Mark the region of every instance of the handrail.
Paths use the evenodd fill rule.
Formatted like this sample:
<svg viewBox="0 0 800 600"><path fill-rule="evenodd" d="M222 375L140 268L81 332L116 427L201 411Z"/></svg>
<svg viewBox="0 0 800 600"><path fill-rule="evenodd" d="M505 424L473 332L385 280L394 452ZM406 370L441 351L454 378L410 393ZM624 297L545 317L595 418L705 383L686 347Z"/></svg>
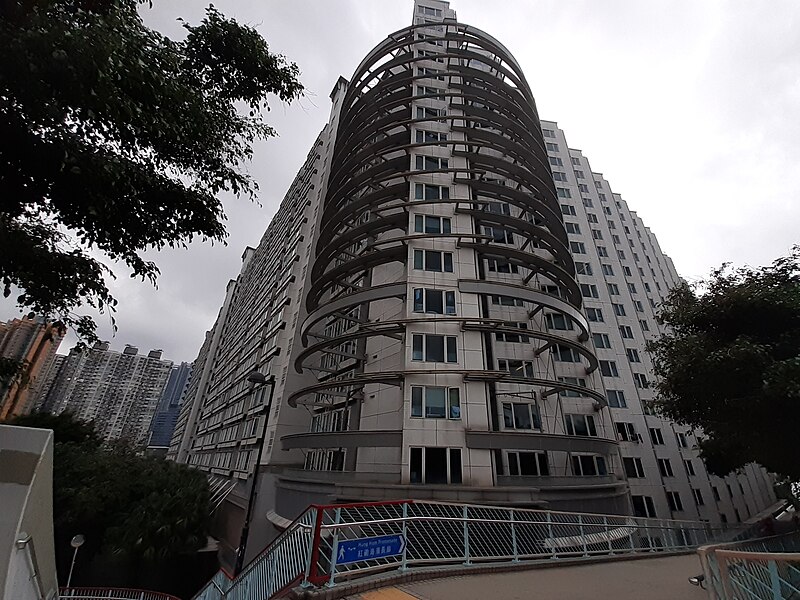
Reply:
<svg viewBox="0 0 800 600"><path fill-rule="evenodd" d="M132 588L96 587L63 587L59 589L59 599L82 600L181 600L176 596L161 592L150 591Z"/></svg>
<svg viewBox="0 0 800 600"><path fill-rule="evenodd" d="M349 581L379 572L396 571L401 572L423 566L437 566L444 570L480 563L498 564L567 557L650 553L687 550L725 537L731 530L703 522L643 518L621 515L608 515L425 501L402 500L396 501L310 506L235 578L231 579L221 571L195 596L195 600L238 600L250 597L269 599L278 597L296 585L306 587L335 586L343 580Z"/></svg>

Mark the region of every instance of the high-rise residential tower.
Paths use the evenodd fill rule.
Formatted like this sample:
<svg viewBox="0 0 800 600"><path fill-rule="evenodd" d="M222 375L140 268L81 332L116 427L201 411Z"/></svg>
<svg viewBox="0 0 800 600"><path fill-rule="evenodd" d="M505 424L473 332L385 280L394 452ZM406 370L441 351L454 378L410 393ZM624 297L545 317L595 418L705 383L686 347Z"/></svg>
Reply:
<svg viewBox="0 0 800 600"><path fill-rule="evenodd" d="M0 357L23 363L24 376L4 383L0 382L0 421L27 413L31 410L48 372L56 356L56 352L65 333L63 326L46 322L40 318L23 318L0 323Z"/></svg>
<svg viewBox="0 0 800 600"><path fill-rule="evenodd" d="M63 361L47 392L47 396L38 398L37 403L42 409L55 414L70 412L80 419L94 422L99 434L108 439L125 439L137 445L147 444L150 425L173 365L171 361L161 359L161 350L152 350L146 355L139 354L137 348L127 345L122 352L110 350L108 342L99 342L90 349L84 351L73 349Z"/></svg>
<svg viewBox="0 0 800 600"><path fill-rule="evenodd" d="M164 455L168 451L188 382L191 376L192 368L191 364L184 362L177 366L173 366L170 373L149 428L149 438L147 444L148 452Z"/></svg>
<svg viewBox="0 0 800 600"><path fill-rule="evenodd" d="M269 522L279 527L313 502L428 498L573 510L710 519L744 517L766 507L773 499L765 474L756 467L728 483L751 486L729 499L721 481L708 479L687 431L652 416L645 340L658 332L652 309L678 277L646 228L551 123L541 123L521 67L500 42L480 30L457 22L446 1L416 0L413 25L392 34L368 54L349 81L340 78L333 90L331 115L258 247L246 249L241 275L229 284L225 302L201 349L169 455L209 472L221 506L216 530L230 563L256 489L248 557L269 537ZM261 385L252 372L275 376L274 385Z"/></svg>

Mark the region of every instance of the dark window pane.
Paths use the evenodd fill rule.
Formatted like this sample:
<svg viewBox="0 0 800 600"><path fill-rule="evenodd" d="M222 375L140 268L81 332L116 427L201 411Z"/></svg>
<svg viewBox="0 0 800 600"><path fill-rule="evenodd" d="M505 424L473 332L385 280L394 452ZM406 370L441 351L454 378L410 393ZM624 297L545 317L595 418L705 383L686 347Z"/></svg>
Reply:
<svg viewBox="0 0 800 600"><path fill-rule="evenodd" d="M442 218L442 233L448 234L451 233L451 220L448 218Z"/></svg>
<svg viewBox="0 0 800 600"><path fill-rule="evenodd" d="M429 447L425 449L425 483L430 484L447 484L447 448L431 448Z"/></svg>
<svg viewBox="0 0 800 600"><path fill-rule="evenodd" d="M444 253L444 271L453 273L453 259L451 253Z"/></svg>
<svg viewBox="0 0 800 600"><path fill-rule="evenodd" d="M425 233L440 233L440 219L437 217L425 216Z"/></svg>
<svg viewBox="0 0 800 600"><path fill-rule="evenodd" d="M422 250L414 250L414 269L423 269L423 258L424 254Z"/></svg>
<svg viewBox="0 0 800 600"><path fill-rule="evenodd" d="M446 291L445 294L445 314L452 315L456 315L455 295L455 291Z"/></svg>
<svg viewBox="0 0 800 600"><path fill-rule="evenodd" d="M530 412L528 404L520 404L518 403L513 405L514 409L514 413L515 427L518 429L532 429L532 423L530 417Z"/></svg>
<svg viewBox="0 0 800 600"><path fill-rule="evenodd" d="M538 475L538 467L535 453L527 452L519 452L520 471L521 475L534 476Z"/></svg>
<svg viewBox="0 0 800 600"><path fill-rule="evenodd" d="M439 290L431 290L429 289L425 291L426 299L426 313L442 314L444 313L443 300L443 292Z"/></svg>
<svg viewBox="0 0 800 600"><path fill-rule="evenodd" d="M423 223L424 220L422 215L415 215L415 232L422 233L424 228Z"/></svg>
<svg viewBox="0 0 800 600"><path fill-rule="evenodd" d="M419 334L413 334L412 339L412 360L423 360L423 336Z"/></svg>
<svg viewBox="0 0 800 600"><path fill-rule="evenodd" d="M425 251L425 271L431 271L438 272L442 271L442 266L441 259L442 253L437 251Z"/></svg>
<svg viewBox="0 0 800 600"><path fill-rule="evenodd" d="M457 484L463 483L462 481L461 449L454 448L449 450L450 456L450 483Z"/></svg>
<svg viewBox="0 0 800 600"><path fill-rule="evenodd" d="M423 387L412 387L412 395L411 416L416 417L422 417L423 413Z"/></svg>
<svg viewBox="0 0 800 600"><path fill-rule="evenodd" d="M422 448L410 448L410 483L422 483L422 456L423 452Z"/></svg>
<svg viewBox="0 0 800 600"><path fill-rule="evenodd" d="M427 335L425 343L425 360L431 362L444 362L444 336L431 335Z"/></svg>
<svg viewBox="0 0 800 600"><path fill-rule="evenodd" d="M513 409L511 403L503 403L503 410L504 426L510 429L514 427L514 422Z"/></svg>
<svg viewBox="0 0 800 600"><path fill-rule="evenodd" d="M445 405L446 401L445 396L445 388L441 387L428 387L426 389L425 416L429 418L444 418L446 415L446 410Z"/></svg>
<svg viewBox="0 0 800 600"><path fill-rule="evenodd" d="M518 464L517 453L508 453L509 467L509 471L510 475L515 476L519 475L519 468Z"/></svg>
<svg viewBox="0 0 800 600"><path fill-rule="evenodd" d="M446 337L447 345L447 362L453 363L457 362L456 337Z"/></svg>
<svg viewBox="0 0 800 600"><path fill-rule="evenodd" d="M424 312L423 292L423 288L414 288L413 307L413 312Z"/></svg>

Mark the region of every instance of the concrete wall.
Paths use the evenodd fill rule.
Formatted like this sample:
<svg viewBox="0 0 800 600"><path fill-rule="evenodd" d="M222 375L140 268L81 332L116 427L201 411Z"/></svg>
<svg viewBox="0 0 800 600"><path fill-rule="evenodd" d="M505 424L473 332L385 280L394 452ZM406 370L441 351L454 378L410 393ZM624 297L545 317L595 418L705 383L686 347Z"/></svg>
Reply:
<svg viewBox="0 0 800 600"><path fill-rule="evenodd" d="M52 491L53 453L53 431L0 425L0 526L0 590L4 590L3 598L11 600L46 599L57 597L57 586L54 546Z"/></svg>

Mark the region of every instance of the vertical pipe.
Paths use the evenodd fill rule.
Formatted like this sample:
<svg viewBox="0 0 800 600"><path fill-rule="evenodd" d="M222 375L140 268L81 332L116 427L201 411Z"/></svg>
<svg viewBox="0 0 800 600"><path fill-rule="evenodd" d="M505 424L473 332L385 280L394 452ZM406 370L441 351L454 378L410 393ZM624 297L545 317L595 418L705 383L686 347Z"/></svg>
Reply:
<svg viewBox="0 0 800 600"><path fill-rule="evenodd" d="M408 541L407 530L408 508L408 503L404 502L402 505L402 519L403 517L402 526L403 548L402 554L400 571L403 572L407 571L407 557Z"/></svg>
<svg viewBox="0 0 800 600"><path fill-rule="evenodd" d="M469 533L468 514L468 507L465 505L462 513L463 517L463 532L464 542L465 558L464 565L471 565L470 556Z"/></svg>

